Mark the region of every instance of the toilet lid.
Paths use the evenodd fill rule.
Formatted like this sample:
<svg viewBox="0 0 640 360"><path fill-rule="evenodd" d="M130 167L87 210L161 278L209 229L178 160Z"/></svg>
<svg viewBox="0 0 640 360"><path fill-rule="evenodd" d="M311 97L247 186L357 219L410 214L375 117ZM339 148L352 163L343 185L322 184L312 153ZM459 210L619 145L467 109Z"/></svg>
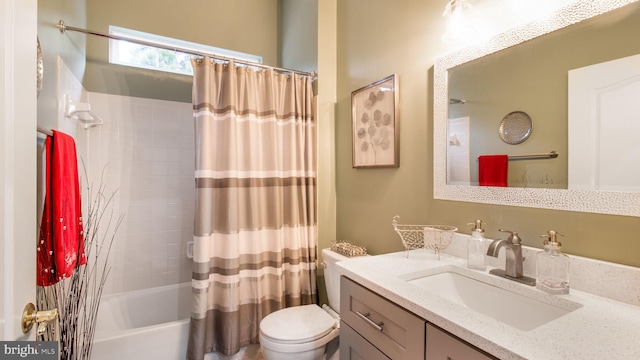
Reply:
<svg viewBox="0 0 640 360"><path fill-rule="evenodd" d="M265 317L260 324L260 328L263 334L268 337L279 342L294 343L303 343L313 341L326 335L337 326L337 320L331 316L317 305L305 305L286 308L272 313Z"/></svg>

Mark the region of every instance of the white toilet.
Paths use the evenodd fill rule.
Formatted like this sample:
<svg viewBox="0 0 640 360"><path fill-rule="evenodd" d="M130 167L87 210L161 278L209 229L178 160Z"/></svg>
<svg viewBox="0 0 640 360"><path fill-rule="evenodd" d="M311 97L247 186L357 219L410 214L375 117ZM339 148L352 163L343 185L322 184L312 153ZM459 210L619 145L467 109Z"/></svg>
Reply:
<svg viewBox="0 0 640 360"><path fill-rule="evenodd" d="M327 249L322 249L324 264L324 273L327 293L330 306L306 305L286 308L274 312L266 316L260 323L260 346L265 360L307 360L338 359L339 312L340 293L339 295L340 279L335 267L336 262L348 259L349 258Z"/></svg>

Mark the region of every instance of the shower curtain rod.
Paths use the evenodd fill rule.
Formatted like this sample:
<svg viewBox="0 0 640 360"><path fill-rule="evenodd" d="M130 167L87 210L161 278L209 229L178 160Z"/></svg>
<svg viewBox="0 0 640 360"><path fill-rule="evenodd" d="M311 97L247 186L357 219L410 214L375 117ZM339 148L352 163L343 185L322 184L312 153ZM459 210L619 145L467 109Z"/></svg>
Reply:
<svg viewBox="0 0 640 360"><path fill-rule="evenodd" d="M308 72L276 67L249 62L229 57L224 57L208 53L198 52L184 48L167 46L153 43L124 36L96 32L66 25L64 21L60 20L57 26L59 29L61 34L63 34L67 31L73 31L120 41L125 41L145 46L160 48L166 50L174 51L202 57L209 57L217 60L226 61L233 61L242 65L256 67L266 69L272 69L276 71L283 72L293 73L305 76L309 76L313 78L317 77L318 74L314 71Z"/></svg>

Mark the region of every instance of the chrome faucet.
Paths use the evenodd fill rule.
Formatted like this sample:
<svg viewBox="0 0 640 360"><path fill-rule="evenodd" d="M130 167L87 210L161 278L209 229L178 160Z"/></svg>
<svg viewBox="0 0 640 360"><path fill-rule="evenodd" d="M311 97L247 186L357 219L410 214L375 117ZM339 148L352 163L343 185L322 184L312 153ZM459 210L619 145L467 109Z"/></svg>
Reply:
<svg viewBox="0 0 640 360"><path fill-rule="evenodd" d="M490 273L496 275L523 283L531 286L535 286L535 279L523 275L523 263L524 259L522 255L521 238L519 237L517 232L503 229L499 229L500 232L510 233L510 235L507 239L499 240L494 240L488 247L487 255L497 257L501 248L505 249L506 260L505 269L506 270L496 269L491 270Z"/></svg>

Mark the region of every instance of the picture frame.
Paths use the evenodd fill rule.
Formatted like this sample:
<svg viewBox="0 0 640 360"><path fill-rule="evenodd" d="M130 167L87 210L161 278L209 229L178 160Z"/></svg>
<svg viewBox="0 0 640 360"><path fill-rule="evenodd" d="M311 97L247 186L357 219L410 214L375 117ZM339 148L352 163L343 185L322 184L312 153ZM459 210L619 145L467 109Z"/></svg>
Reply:
<svg viewBox="0 0 640 360"><path fill-rule="evenodd" d="M353 168L399 167L399 128L398 105L398 77L394 74L363 87L352 92L351 96L352 114L352 164Z"/></svg>

